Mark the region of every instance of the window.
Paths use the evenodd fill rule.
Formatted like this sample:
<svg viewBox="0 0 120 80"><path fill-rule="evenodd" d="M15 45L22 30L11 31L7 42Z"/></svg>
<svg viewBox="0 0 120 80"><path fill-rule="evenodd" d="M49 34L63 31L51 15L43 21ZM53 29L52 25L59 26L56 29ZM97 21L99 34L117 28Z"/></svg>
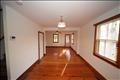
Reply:
<svg viewBox="0 0 120 80"><path fill-rule="evenodd" d="M74 44L74 33L72 33L71 36L71 43Z"/></svg>
<svg viewBox="0 0 120 80"><path fill-rule="evenodd" d="M58 43L59 41L59 34L53 34L53 43Z"/></svg>
<svg viewBox="0 0 120 80"><path fill-rule="evenodd" d="M110 63L115 66L118 67L120 67L120 16L119 18L120 14L117 15L112 17L96 24L95 25L95 35L94 50L94 55L104 60L109 63Z"/></svg>

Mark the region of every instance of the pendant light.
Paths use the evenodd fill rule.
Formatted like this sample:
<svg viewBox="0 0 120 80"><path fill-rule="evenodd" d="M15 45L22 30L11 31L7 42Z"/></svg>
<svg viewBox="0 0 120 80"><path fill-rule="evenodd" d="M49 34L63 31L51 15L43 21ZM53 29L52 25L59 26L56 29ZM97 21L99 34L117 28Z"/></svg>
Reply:
<svg viewBox="0 0 120 80"><path fill-rule="evenodd" d="M66 25L64 21L63 20L63 16L60 16L60 22L59 22L57 27L59 28L63 28L67 26Z"/></svg>

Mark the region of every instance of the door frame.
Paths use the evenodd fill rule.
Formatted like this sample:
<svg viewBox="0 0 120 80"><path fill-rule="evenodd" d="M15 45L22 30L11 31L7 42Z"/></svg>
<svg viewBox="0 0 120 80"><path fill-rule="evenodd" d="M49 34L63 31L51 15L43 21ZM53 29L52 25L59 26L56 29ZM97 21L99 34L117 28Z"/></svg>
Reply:
<svg viewBox="0 0 120 80"><path fill-rule="evenodd" d="M44 32L38 31L38 56L38 60L40 60L40 36L39 35L42 34L43 36L43 57L44 55Z"/></svg>
<svg viewBox="0 0 120 80"><path fill-rule="evenodd" d="M65 34L65 47L66 45L66 36L69 35L70 44L69 48L71 45L71 34Z"/></svg>

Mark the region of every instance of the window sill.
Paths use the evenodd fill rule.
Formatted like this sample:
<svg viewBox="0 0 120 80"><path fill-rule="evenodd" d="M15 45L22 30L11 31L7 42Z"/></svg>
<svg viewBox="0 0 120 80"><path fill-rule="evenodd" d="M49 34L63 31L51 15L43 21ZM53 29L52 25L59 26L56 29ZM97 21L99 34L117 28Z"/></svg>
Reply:
<svg viewBox="0 0 120 80"><path fill-rule="evenodd" d="M116 61L114 61L103 56L96 53L94 53L94 57L95 56L99 58L112 65L118 68L120 68Z"/></svg>

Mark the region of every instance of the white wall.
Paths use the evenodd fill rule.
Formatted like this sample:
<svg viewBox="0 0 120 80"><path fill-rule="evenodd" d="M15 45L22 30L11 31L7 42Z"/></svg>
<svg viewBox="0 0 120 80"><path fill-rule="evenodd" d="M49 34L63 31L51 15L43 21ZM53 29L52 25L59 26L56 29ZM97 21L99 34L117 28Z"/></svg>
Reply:
<svg viewBox="0 0 120 80"><path fill-rule="evenodd" d="M79 40L80 38L80 42L79 46L80 44L80 49L79 54L89 63L99 72L108 80L120 80L120 71L119 69L104 61L100 59L93 55L93 46L94 42L93 44L94 40L94 28L93 24L94 24L100 21L115 15L119 13L120 13L120 8L116 8L106 13L95 19L89 23L84 26L83 25L80 29L80 33Z"/></svg>
<svg viewBox="0 0 120 80"><path fill-rule="evenodd" d="M8 74L9 80L15 80L25 71L38 59L38 32L40 29L40 27L29 19L22 15L12 8L7 6L4 6L4 24L5 40L6 53L7 59L7 64ZM16 36L16 40L15 38L14 40L9 37L13 36L11 35Z"/></svg>
<svg viewBox="0 0 120 80"><path fill-rule="evenodd" d="M120 69L119 71L119 80L120 78Z"/></svg>

